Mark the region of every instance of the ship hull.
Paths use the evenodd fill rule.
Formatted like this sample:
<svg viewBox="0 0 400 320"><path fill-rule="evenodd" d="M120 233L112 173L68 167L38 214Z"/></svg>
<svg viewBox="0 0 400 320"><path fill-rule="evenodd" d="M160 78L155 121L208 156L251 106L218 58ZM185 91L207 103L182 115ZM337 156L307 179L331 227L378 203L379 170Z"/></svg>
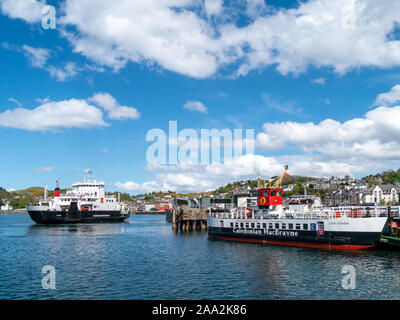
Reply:
<svg viewBox="0 0 400 320"><path fill-rule="evenodd" d="M34 222L38 224L60 224L83 223L103 223L118 222L122 222L129 217L129 214L125 215L118 211L80 211L76 212L60 211L52 211L32 210L28 210L29 215Z"/></svg>
<svg viewBox="0 0 400 320"><path fill-rule="evenodd" d="M289 246L329 249L330 250L356 250L373 248L379 245L382 230L385 222L385 218L376 218L375 226L370 220L365 228L339 228L337 226L335 231L333 227L322 230L289 230L261 228L246 228L224 227L218 226L216 219L209 219L208 224L208 235L210 239L242 242ZM364 223L364 221L359 221L359 223Z"/></svg>

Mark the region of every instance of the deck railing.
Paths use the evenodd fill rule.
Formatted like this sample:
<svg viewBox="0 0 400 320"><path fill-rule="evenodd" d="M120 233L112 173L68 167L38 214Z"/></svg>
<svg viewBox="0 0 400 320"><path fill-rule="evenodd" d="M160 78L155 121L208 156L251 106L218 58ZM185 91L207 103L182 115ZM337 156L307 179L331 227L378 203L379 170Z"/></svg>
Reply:
<svg viewBox="0 0 400 320"><path fill-rule="evenodd" d="M390 213L391 217L400 217L400 206L393 206L389 207L379 206L374 207L332 207L315 209L303 212L296 212L290 211L263 213L248 207L239 207L227 212L209 212L208 216L220 219L299 219L329 219L354 218L388 217Z"/></svg>

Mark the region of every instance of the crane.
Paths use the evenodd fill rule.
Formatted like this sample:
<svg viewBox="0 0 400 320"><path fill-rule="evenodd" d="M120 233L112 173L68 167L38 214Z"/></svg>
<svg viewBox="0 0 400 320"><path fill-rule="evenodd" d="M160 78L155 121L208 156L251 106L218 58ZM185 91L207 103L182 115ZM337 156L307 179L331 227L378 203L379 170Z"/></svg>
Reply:
<svg viewBox="0 0 400 320"><path fill-rule="evenodd" d="M270 179L269 182L265 183L263 187L266 188L280 188L283 180L286 176L289 176L287 172L288 168L288 165L285 165L285 169L279 177L274 179ZM258 177L258 187L260 190L261 186L260 179Z"/></svg>

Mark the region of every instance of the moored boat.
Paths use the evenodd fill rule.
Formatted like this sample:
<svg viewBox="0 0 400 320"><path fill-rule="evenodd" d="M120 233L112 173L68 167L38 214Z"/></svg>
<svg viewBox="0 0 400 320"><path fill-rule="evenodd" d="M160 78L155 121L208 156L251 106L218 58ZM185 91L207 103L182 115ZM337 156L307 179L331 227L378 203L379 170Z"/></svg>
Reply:
<svg viewBox="0 0 400 320"><path fill-rule="evenodd" d="M65 194L61 194L58 182L54 192L54 199L46 199L46 190L44 199L37 204L28 206L26 208L32 220L38 224L53 224L76 223L120 222L128 218L130 214L123 211L123 204L117 200L115 196L110 196L105 194L105 183L97 180L91 176L92 172L88 169L86 178L81 182L74 183L71 188Z"/></svg>
<svg viewBox="0 0 400 320"><path fill-rule="evenodd" d="M282 205L283 190L280 185L287 174L287 168L276 181L257 190L257 206L251 207L238 207L226 213L210 213L207 218L208 234L210 239L248 242L265 244L322 248L337 250L356 250L376 247L379 243L382 231L388 218L386 208L346 207L333 208L329 207L310 207L302 204L286 206Z"/></svg>

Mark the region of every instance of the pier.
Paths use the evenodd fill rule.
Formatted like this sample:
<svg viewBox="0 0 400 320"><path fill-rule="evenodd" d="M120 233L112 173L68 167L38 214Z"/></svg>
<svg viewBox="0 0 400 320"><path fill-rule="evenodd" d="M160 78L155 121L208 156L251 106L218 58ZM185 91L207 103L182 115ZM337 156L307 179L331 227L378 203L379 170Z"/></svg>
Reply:
<svg viewBox="0 0 400 320"><path fill-rule="evenodd" d="M199 208L178 208L173 210L172 211L172 227L175 232L179 230L182 232L201 231L205 231L207 224L207 209Z"/></svg>

